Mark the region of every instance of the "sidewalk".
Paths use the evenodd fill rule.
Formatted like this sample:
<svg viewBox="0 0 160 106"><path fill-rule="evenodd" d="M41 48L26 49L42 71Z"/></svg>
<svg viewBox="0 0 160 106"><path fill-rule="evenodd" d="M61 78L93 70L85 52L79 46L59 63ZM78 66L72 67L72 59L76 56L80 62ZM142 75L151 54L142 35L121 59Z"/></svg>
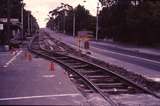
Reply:
<svg viewBox="0 0 160 106"><path fill-rule="evenodd" d="M75 86L70 80L64 69L55 63L54 64L55 68L52 72L49 67L50 63L51 62L36 56L34 54L33 56L29 58L25 56L25 51L23 50L19 50L17 54L13 56L9 52L7 53L0 53L0 66L1 64L0 73L0 84L1 82L0 91L0 105L59 105L78 106L86 101L85 100L85 99ZM5 64L9 61L12 61L7 65Z"/></svg>
<svg viewBox="0 0 160 106"><path fill-rule="evenodd" d="M160 71L149 69L139 65L133 64L123 61L104 55L106 52L105 50L93 47L90 47L89 53L90 51L91 53L91 55L88 55L88 56L98 59L107 63L121 67L122 67L128 71L130 71L134 73L139 74L149 79L151 79L155 81L160 81ZM67 36L63 34L59 33L56 33L48 30L46 31L49 31L50 35L56 39L60 40L61 42L65 43L70 46L76 49L79 49L76 45L75 39L71 36ZM82 52L85 53L87 52L85 50L81 48ZM153 54L156 55L158 54Z"/></svg>

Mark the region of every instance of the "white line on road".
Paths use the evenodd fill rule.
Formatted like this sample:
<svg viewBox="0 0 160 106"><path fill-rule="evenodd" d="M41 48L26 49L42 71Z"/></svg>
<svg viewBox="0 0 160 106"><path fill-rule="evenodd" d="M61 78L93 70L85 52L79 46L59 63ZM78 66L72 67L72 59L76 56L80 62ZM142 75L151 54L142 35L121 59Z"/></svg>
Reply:
<svg viewBox="0 0 160 106"><path fill-rule="evenodd" d="M34 96L30 96L20 97L6 98L0 98L0 101L4 101L17 100L29 99L33 99L44 98L54 97L58 97L71 96L71 97L80 96L80 94L76 93L74 94L62 94L50 95L46 95Z"/></svg>
<svg viewBox="0 0 160 106"><path fill-rule="evenodd" d="M9 66L19 55L24 51L20 50L17 54L10 59L3 67L5 68Z"/></svg>

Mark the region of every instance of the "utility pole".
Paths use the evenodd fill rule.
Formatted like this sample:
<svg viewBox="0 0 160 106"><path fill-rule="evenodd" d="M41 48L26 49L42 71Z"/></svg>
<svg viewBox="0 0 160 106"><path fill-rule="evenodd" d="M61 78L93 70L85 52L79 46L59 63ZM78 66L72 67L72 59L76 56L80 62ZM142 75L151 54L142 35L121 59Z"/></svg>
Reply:
<svg viewBox="0 0 160 106"><path fill-rule="evenodd" d="M11 36L10 35L10 0L7 0L7 44L8 44Z"/></svg>
<svg viewBox="0 0 160 106"><path fill-rule="evenodd" d="M75 27L76 29L75 23L76 25L75 20L75 12L73 10L73 37L75 37Z"/></svg>
<svg viewBox="0 0 160 106"><path fill-rule="evenodd" d="M99 1L97 4L97 11L96 24L96 40L98 40L98 36L99 26L99 16L98 18L99 12Z"/></svg>
<svg viewBox="0 0 160 106"><path fill-rule="evenodd" d="M32 18L32 17L30 17L30 34L32 34L32 25L33 27L32 23L33 25Z"/></svg>
<svg viewBox="0 0 160 106"><path fill-rule="evenodd" d="M28 11L28 35L30 35L30 11Z"/></svg>
<svg viewBox="0 0 160 106"><path fill-rule="evenodd" d="M23 21L24 13L23 14L24 7L24 3L22 2L21 6L22 4L21 9L21 39L24 40L24 35L23 31L24 31L23 23L24 19Z"/></svg>
<svg viewBox="0 0 160 106"><path fill-rule="evenodd" d="M65 28L66 22L66 13L64 9L64 18L63 29L64 35L66 32Z"/></svg>

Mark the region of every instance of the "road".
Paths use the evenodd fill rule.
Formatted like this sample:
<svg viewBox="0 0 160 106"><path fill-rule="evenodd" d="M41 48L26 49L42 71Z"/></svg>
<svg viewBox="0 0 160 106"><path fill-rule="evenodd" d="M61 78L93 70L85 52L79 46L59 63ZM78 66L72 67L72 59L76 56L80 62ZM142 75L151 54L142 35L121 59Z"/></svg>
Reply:
<svg viewBox="0 0 160 106"><path fill-rule="evenodd" d="M91 42L91 46L92 50L95 52L111 57L119 60L124 61L129 63L138 65L154 70L160 71L159 68L160 70L160 55L158 56L150 54L138 53L140 52L125 50L121 49L116 47L104 45L94 42ZM97 48L95 49L92 48Z"/></svg>
<svg viewBox="0 0 160 106"><path fill-rule="evenodd" d="M9 52L0 52L0 101L0 105L54 105L59 106L57 105L70 106L76 106L82 103L85 99L70 80L68 76L65 72L64 69L55 63L54 64L54 70L50 70L49 66L51 62L47 60L41 58L34 55L31 55L31 57L26 56L26 52L28 56L29 55L28 51L21 49L23 50L17 50L17 53L12 54Z"/></svg>
<svg viewBox="0 0 160 106"><path fill-rule="evenodd" d="M156 78L160 77L160 53L157 52L157 54L142 53L137 51L138 50L132 50L132 48L131 47L128 51L128 47L121 47L117 45L107 43L92 41L90 43L90 51L93 53L95 53L103 56L105 58L101 59L108 62L112 62L107 58L111 58L113 59L121 62L121 64L123 64L127 65L128 64L132 66L126 66L124 67L134 72L138 72L138 71L142 74L144 74L150 77L154 77L155 76ZM76 47L76 43L74 38L70 36L66 36L63 34L58 33L54 33L50 31L47 29L48 33L50 33L50 35L54 37L56 36L57 39L60 39L65 43L74 47ZM101 58L99 57L95 57L99 59ZM140 68L135 68L137 67L142 67ZM114 62L111 63L114 64ZM120 64L115 64L118 65ZM133 68L134 66L134 70Z"/></svg>

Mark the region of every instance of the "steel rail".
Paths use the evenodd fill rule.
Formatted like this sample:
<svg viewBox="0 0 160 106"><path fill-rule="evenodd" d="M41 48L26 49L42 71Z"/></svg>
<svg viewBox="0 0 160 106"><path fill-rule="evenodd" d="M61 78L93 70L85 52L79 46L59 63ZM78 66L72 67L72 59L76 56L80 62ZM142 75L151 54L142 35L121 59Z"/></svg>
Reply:
<svg viewBox="0 0 160 106"><path fill-rule="evenodd" d="M97 92L107 101L113 106L118 106L109 96L109 94L106 94L104 95L100 88L99 88L95 85L86 77L79 72L78 73L75 69L68 65L63 62L64 61L59 60L56 58L52 56L52 58L49 54L50 52L46 50L43 50L43 53L41 53L33 48L32 49L32 44L36 38L37 37L39 36L35 36L31 41L29 44L28 48L31 52L41 56L50 60L53 60L58 63L65 67L66 67L78 75L84 80ZM58 55L59 55L59 56L71 58L75 60L80 61L87 64L91 65L100 69L104 71L114 75L114 76L118 77L123 80L134 86L135 86L135 87L140 89L146 93L151 95L157 98L160 98L158 95L151 91L132 81L128 79L123 76L120 75L114 72L110 71L110 70L100 66L94 63L91 63L76 57L63 55L61 54L53 53Z"/></svg>

